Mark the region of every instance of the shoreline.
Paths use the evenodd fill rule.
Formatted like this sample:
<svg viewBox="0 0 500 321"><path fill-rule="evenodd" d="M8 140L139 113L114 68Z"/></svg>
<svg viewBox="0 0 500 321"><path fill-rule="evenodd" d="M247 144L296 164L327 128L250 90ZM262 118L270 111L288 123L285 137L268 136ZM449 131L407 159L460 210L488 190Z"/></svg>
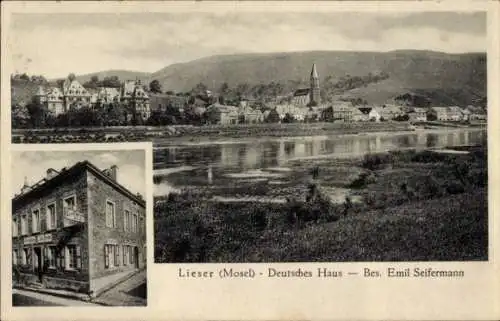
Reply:
<svg viewBox="0 0 500 321"><path fill-rule="evenodd" d="M416 128L408 123L391 122L377 123L370 122L364 123L312 123L306 124L302 123L284 124L260 124L240 126L209 126L205 127L185 126L170 126L158 128L152 127L87 128L41 129L12 129L12 143L57 143L80 142L117 142L140 141L152 141L156 148L175 146L195 146L200 145L242 143L257 141L274 140L284 140L309 139L313 137L339 137L358 136L372 134L382 135L403 134L424 132L463 131L487 130L487 124L465 126L447 125L429 127L425 126Z"/></svg>

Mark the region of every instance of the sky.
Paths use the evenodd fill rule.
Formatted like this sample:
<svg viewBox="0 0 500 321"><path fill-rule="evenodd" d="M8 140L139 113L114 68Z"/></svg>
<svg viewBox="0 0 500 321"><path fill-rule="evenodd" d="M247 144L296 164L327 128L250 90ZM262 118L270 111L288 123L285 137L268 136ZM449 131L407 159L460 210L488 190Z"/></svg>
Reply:
<svg viewBox="0 0 500 321"><path fill-rule="evenodd" d="M117 181L133 193L139 193L145 197L145 152L142 150L128 150L124 151L19 151L12 151L12 167L11 194L12 196L19 193L26 177L30 186L46 176L47 169L52 168L58 171L65 167L68 168L76 164L77 162L87 160L101 170L108 168L112 165L117 165L118 169L117 174Z"/></svg>
<svg viewBox="0 0 500 321"><path fill-rule="evenodd" d="M113 69L154 72L171 64L185 62L216 54L326 50L385 51L401 49L431 50L452 53L475 52L485 52L487 47L486 34L486 12L406 12L402 13L346 12L257 12L225 11L217 13L208 12L114 13L44 13L19 13L12 14L8 40L14 71L32 74L42 74L48 78L66 77L69 73L82 74Z"/></svg>

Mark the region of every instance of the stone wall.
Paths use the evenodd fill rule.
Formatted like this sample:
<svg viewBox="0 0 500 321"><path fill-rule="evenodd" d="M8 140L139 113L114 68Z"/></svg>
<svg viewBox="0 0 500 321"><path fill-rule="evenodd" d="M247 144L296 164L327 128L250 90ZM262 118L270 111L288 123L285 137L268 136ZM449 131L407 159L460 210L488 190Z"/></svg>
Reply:
<svg viewBox="0 0 500 321"><path fill-rule="evenodd" d="M57 246L60 240L67 235L71 236L65 244L72 244L79 245L80 249L81 269L75 270L68 270L58 267L47 271L46 275L54 278L85 282L89 281L88 260L88 229L86 224L81 225L76 231L71 232L70 228L64 227L63 212L63 198L76 195L76 201L77 211L83 213L86 220L87 206L87 179L84 171L80 175L70 178L63 184L53 189L47 190L41 197L29 201L16 211L13 216L17 218L18 224L18 237L12 237L13 248L18 250L17 262L21 262L21 251L26 247L31 248L40 247L42 252L42 263L44 250L43 249L49 246ZM56 228L49 229L46 223L47 209L47 205L56 203L56 218L57 223ZM40 225L39 232L32 233L32 210L40 208ZM41 235L47 236L51 239L42 243L24 244L26 237L31 236L37 237ZM28 235L21 235L21 223L20 216L27 213ZM33 267L33 261L31 266L25 265L26 266L19 265L19 270L25 273L36 275L37 271ZM60 281L54 281L55 284Z"/></svg>
<svg viewBox="0 0 500 321"><path fill-rule="evenodd" d="M138 247L139 255L139 267L141 268L145 266L144 248L146 244L145 223L145 209L137 203L114 187L102 180L94 174L89 172L88 179L88 195L90 223L91 228L90 231L91 239L89 243L90 253L90 271L91 279L93 279L120 272L135 269L134 265L123 265L123 245L130 245ZM105 268L105 253L104 244L118 244L120 249L119 256L119 265L115 267ZM139 219L139 228L137 233L124 230L124 210L137 211L142 219ZM116 227L106 227L106 204L107 200L112 201L115 205Z"/></svg>

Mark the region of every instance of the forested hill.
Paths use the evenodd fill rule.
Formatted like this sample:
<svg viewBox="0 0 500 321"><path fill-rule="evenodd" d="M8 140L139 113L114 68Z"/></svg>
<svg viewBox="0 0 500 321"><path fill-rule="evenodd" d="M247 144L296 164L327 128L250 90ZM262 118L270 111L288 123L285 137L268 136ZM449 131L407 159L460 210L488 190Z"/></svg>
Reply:
<svg viewBox="0 0 500 321"><path fill-rule="evenodd" d="M316 63L323 90L348 98L357 98L373 103L383 103L405 94L430 100L431 104L456 105L476 104L486 99L486 53L451 54L426 51L407 50L387 52L349 52L327 51L225 55L208 57L186 63L170 65L151 75L151 79L159 80L164 90L189 91L199 83L203 83L210 89L217 90L225 82L231 86L242 84L253 86L257 84L280 83L288 90L294 87L307 86L312 63ZM340 86L339 91L329 88L350 78L367 78L369 75L388 75L383 79L364 83L354 88Z"/></svg>

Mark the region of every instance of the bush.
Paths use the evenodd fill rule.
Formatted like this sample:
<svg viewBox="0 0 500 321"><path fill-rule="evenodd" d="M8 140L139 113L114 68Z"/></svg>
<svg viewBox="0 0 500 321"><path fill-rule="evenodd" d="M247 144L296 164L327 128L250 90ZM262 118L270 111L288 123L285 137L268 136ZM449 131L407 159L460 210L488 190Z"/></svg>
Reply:
<svg viewBox="0 0 500 321"><path fill-rule="evenodd" d="M382 165L391 164L393 161L393 155L389 153L385 153L383 154L369 154L364 156L362 163L362 167L372 170L376 170L380 168Z"/></svg>
<svg viewBox="0 0 500 321"><path fill-rule="evenodd" d="M350 183L348 187L351 188L358 189L366 187L369 184L375 183L376 179L374 174L370 172L363 172L354 180Z"/></svg>

